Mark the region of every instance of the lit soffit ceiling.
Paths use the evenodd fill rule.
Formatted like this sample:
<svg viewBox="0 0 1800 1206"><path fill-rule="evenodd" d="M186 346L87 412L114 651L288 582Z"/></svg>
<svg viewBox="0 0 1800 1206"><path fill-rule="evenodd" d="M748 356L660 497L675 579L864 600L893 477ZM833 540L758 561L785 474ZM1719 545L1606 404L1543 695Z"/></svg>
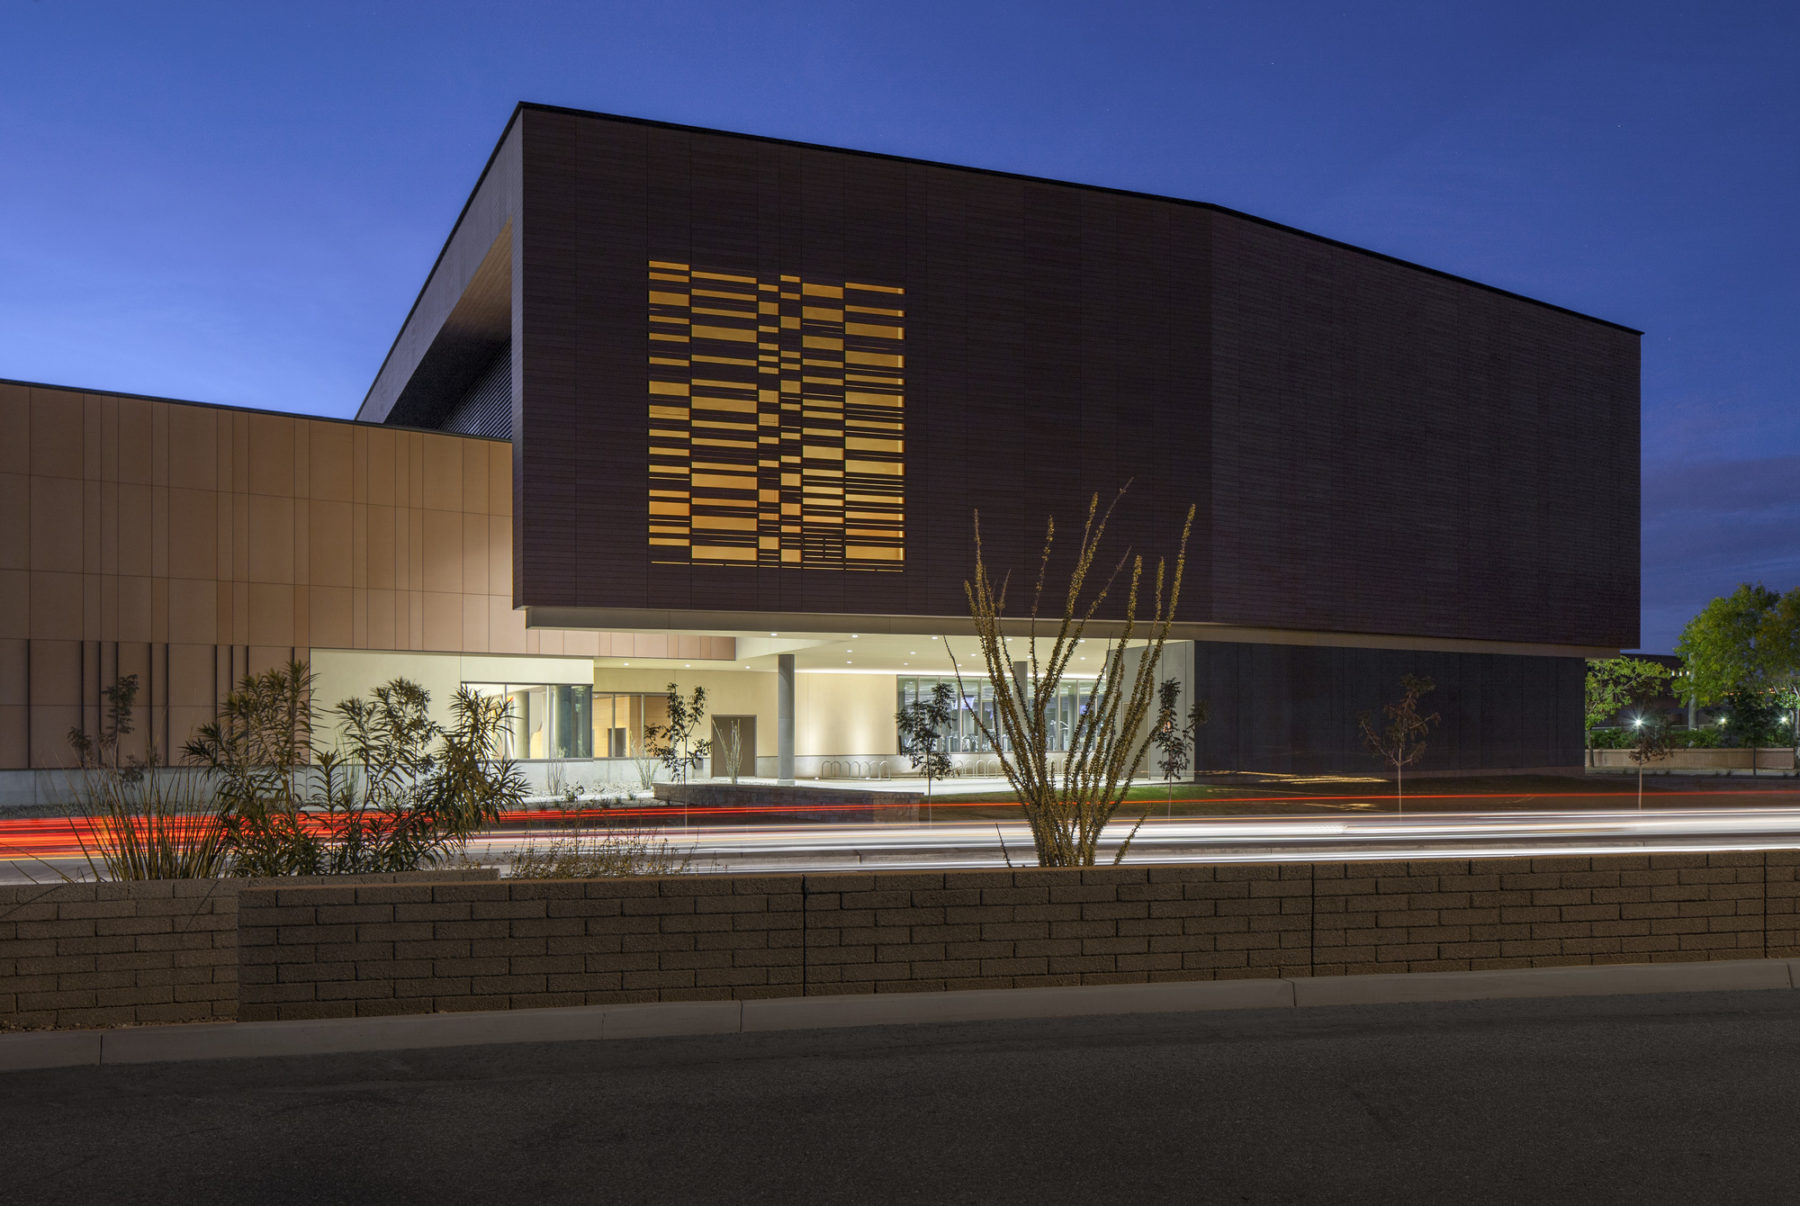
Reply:
<svg viewBox="0 0 1800 1206"><path fill-rule="evenodd" d="M597 668L726 670L776 672L778 655L792 653L797 673L871 673L913 675L952 675L952 653L963 674L982 673L981 651L975 638L967 636L944 637L931 635L764 632L710 634L736 637L737 657L730 661L711 659L604 657L594 659ZM1091 674L1099 670L1107 644L1102 638L1087 638L1069 667L1072 675ZM1015 635L1009 647L1017 660L1027 660L1031 654L1029 638ZM1038 642L1039 658L1048 656L1052 641L1044 636Z"/></svg>

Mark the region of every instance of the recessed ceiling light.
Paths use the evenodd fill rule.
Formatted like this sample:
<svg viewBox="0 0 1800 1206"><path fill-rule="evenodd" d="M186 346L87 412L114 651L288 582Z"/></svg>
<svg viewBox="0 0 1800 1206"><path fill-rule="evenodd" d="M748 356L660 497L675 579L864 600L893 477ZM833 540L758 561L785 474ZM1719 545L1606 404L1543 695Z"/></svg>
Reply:
<svg viewBox="0 0 1800 1206"><path fill-rule="evenodd" d="M768 634L772 637L778 637L779 633L775 632L771 632Z"/></svg>
<svg viewBox="0 0 1800 1206"><path fill-rule="evenodd" d="M685 664L685 668L691 668L691 664Z"/></svg>
<svg viewBox="0 0 1800 1206"><path fill-rule="evenodd" d="M629 667L629 662L628 661L623 663L623 666Z"/></svg>

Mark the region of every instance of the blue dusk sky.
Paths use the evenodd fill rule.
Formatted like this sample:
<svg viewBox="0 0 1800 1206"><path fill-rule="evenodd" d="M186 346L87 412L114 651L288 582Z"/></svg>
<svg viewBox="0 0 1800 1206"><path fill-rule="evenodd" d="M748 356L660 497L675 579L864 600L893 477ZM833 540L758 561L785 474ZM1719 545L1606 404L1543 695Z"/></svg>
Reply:
<svg viewBox="0 0 1800 1206"><path fill-rule="evenodd" d="M354 413L516 101L528 100L1206 200L1643 329L1643 648L1666 652L1689 615L1746 579L1788 589L1800 576L1800 6L1793 3L1180 3L687 3L182 3L0 0L0 165L0 377L336 416Z"/></svg>

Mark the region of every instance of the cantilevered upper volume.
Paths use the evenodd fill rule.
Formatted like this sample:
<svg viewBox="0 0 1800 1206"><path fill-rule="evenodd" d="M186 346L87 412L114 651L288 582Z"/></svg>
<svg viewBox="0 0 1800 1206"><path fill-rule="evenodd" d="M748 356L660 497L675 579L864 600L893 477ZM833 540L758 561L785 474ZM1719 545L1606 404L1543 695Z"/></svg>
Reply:
<svg viewBox="0 0 1800 1206"><path fill-rule="evenodd" d="M1310 642L1376 638L1574 653L1635 645L1638 607L1638 332L1604 321L1203 203L526 104L515 113L365 401L360 419L508 437L513 441L513 597L535 624L571 627L918 631L964 615L972 514L978 510L991 561L1022 567L1034 562L1046 518L1074 524L1092 496L1131 486L1114 519L1114 548L1172 554L1186 507L1198 508L1178 620L1183 634Z"/></svg>

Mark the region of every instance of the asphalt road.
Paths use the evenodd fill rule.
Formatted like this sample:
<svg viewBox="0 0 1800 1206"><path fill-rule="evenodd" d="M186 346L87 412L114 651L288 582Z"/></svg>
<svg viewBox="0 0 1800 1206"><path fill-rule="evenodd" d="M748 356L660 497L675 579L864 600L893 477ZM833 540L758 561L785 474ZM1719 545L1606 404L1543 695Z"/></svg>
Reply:
<svg viewBox="0 0 1800 1206"><path fill-rule="evenodd" d="M0 1077L0 1202L156 1202L1105 1203L1113 1202L1530 1203L1788 1202L1800 1199L1800 1008L1791 992L1547 1000L1003 1022L18 1073Z"/></svg>

